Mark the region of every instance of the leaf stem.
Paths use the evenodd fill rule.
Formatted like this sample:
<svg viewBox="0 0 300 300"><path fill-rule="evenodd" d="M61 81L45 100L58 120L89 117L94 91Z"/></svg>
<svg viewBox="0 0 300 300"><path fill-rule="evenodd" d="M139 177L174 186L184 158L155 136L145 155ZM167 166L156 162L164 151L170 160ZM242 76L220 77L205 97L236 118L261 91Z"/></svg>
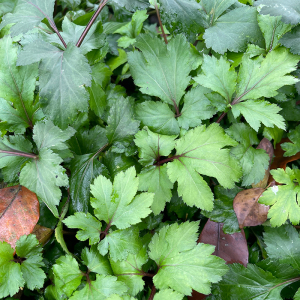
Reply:
<svg viewBox="0 0 300 300"><path fill-rule="evenodd" d="M226 116L227 112L223 112L220 116L216 122L216 123L220 123L222 119Z"/></svg>
<svg viewBox="0 0 300 300"><path fill-rule="evenodd" d="M38 159L38 155L30 153L18 152L12 151L0 150L0 153L2 153L10 155L25 157L34 159Z"/></svg>
<svg viewBox="0 0 300 300"><path fill-rule="evenodd" d="M108 1L109 0L104 0L99 6L97 10L92 17L82 34L79 39L76 45L78 47L80 47L87 34L95 21L104 7Z"/></svg>
<svg viewBox="0 0 300 300"><path fill-rule="evenodd" d="M162 33L165 43L166 44L168 44L167 38L165 33L164 30L161 20L159 11L156 0L155 2L155 8L158 19Z"/></svg>
<svg viewBox="0 0 300 300"><path fill-rule="evenodd" d="M154 284L151 290L151 293L148 299L149 300L153 300L154 298L155 292L156 294L156 288Z"/></svg>
<svg viewBox="0 0 300 300"><path fill-rule="evenodd" d="M161 165L168 162L172 161L176 159L178 159L184 155L185 154L180 154L182 155L177 155L164 159L160 161L157 161L154 165L160 166Z"/></svg>

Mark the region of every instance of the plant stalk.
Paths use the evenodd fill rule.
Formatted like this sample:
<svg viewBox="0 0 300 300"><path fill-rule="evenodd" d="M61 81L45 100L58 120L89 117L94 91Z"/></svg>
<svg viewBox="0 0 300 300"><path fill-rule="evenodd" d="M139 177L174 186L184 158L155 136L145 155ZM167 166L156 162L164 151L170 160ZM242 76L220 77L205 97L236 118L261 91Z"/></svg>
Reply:
<svg viewBox="0 0 300 300"><path fill-rule="evenodd" d="M104 0L99 6L97 10L92 17L82 34L79 39L76 45L78 47L80 47L87 34L91 28L93 24L106 4L108 1L109 0Z"/></svg>
<svg viewBox="0 0 300 300"><path fill-rule="evenodd" d="M25 157L27 158L38 159L38 155L30 153L19 152L9 151L4 150L0 150L0 153L2 153L10 155Z"/></svg>
<svg viewBox="0 0 300 300"><path fill-rule="evenodd" d="M152 290L151 288L151 293L148 300L153 300L154 296L156 292L156 288L153 284Z"/></svg>
<svg viewBox="0 0 300 300"><path fill-rule="evenodd" d="M166 44L168 44L167 38L165 33L163 27L160 16L159 10L156 2L155 4L155 8L158 19L162 33L165 43Z"/></svg>

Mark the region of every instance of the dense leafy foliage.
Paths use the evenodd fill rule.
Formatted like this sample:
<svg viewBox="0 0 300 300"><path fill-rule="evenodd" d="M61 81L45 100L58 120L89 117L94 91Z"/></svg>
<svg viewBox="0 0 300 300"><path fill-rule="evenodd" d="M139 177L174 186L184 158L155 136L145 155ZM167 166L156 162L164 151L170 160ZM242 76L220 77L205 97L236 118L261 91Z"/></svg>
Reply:
<svg viewBox="0 0 300 300"><path fill-rule="evenodd" d="M141 300L186 300L193 291L207 295L207 299L300 299L300 239L298 231L300 222L300 173L299 169L300 147L300 68L300 9L298 0L89 0L0 0L0 181L3 186L22 185L36 194L40 203L40 225L56 230L43 248L34 234L21 236L14 249L5 241L0 241L0 298L15 297L23 299L54 300L58 299ZM0 221L7 211L0 201ZM246 218L251 227L244 228L240 221ZM240 192L245 192L245 198L236 200Z"/></svg>

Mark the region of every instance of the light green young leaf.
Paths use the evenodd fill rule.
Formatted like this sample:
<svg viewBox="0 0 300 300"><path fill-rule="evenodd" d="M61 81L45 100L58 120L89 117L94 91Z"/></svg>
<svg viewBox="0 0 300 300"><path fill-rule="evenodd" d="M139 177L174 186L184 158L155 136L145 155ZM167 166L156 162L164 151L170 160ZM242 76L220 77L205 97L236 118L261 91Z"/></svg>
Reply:
<svg viewBox="0 0 300 300"><path fill-rule="evenodd" d="M269 162L270 158L266 151L262 149L255 149L251 146L259 144L259 141L255 131L247 125L243 123L236 123L226 130L227 134L239 142L241 143L231 150L231 154L239 161L242 167L243 171L243 180L242 185L246 186L257 183L263 179L265 175L265 171L269 166Z"/></svg>
<svg viewBox="0 0 300 300"><path fill-rule="evenodd" d="M276 50L269 52L263 60L253 60L244 55L239 72L238 77L237 95L233 104L245 100L250 99L254 100L263 97L273 97L277 95L277 90L284 85L294 85L298 80L292 76L287 75L295 70L296 67L299 60L298 56L290 54L287 49L281 48Z"/></svg>
<svg viewBox="0 0 300 300"><path fill-rule="evenodd" d="M300 37L300 28L298 25L293 31L286 34L280 39L280 43L286 47L291 49L289 50L294 54L300 55L300 49L299 45Z"/></svg>
<svg viewBox="0 0 300 300"><path fill-rule="evenodd" d="M281 263L286 264L290 264L291 266L299 271L300 269L300 241L299 234L293 226L289 225L284 225L275 229L266 227L264 235L264 241L267 246L266 249L268 256L272 259L278 259Z"/></svg>
<svg viewBox="0 0 300 300"><path fill-rule="evenodd" d="M201 126L187 132L188 133L178 140L176 146L176 159L172 162L168 164L168 175L171 182L178 181L178 194L182 197L184 202L190 206L196 205L196 207L211 211L213 207L213 195L207 184L199 174L215 177L223 187L232 188L234 184L240 178L241 172L239 164L229 155L229 149L221 149L226 146L235 146L236 142L227 136L219 125L215 123L206 128Z"/></svg>
<svg viewBox="0 0 300 300"><path fill-rule="evenodd" d="M287 32L291 30L291 25L283 23L281 20L282 16L275 17L268 15L258 15L258 23L261 30L264 36L266 44L266 51L269 52L276 48L276 47L279 43L279 39ZM282 40L280 40L281 45L282 44Z"/></svg>
<svg viewBox="0 0 300 300"><path fill-rule="evenodd" d="M171 33L182 33L188 37L188 39L194 42L196 38L196 33L201 32L202 28L206 23L206 16L202 8L201 4L195 1L191 0L159 0L160 8L160 12L163 24L165 24L168 29Z"/></svg>
<svg viewBox="0 0 300 300"><path fill-rule="evenodd" d="M273 128L267 127L264 128L263 133L264 137L271 141L273 138L274 142L273 140L274 149L276 148L276 144L280 142L282 138L283 134L284 131L281 129L275 126Z"/></svg>
<svg viewBox="0 0 300 300"><path fill-rule="evenodd" d="M6 14L3 19L0 25L0 30L5 26L9 24L14 24L10 31L13 37L18 35L21 33L25 33L32 29L40 24L43 19L47 18L50 23L54 24L53 17L54 8L54 4L55 0L33 0L29 1L25 0L19 0L16 7L14 9L13 13Z"/></svg>
<svg viewBox="0 0 300 300"><path fill-rule="evenodd" d="M142 218L147 217L151 212L150 207L153 201L153 193L142 193L136 196L139 180L136 176L136 172L134 166L123 172L118 173L115 177L113 185L108 179L101 175L95 179L94 184L91 185L91 192L95 198L91 199L91 204L95 210L95 215L99 220L103 220L108 224L117 226L120 229L124 229L140 222Z"/></svg>
<svg viewBox="0 0 300 300"><path fill-rule="evenodd" d="M285 129L285 123L283 117L279 114L278 114L281 108L275 104L272 104L266 101L262 100L249 100L244 102L240 102L232 106L232 112L234 117L237 118L241 113L246 120L253 129L258 132L262 122L266 127L274 127L274 125L281 129Z"/></svg>
<svg viewBox="0 0 300 300"><path fill-rule="evenodd" d="M110 114L107 123L108 123L106 135L110 144L113 144L113 152L123 153L133 140L133 136L137 133L139 126L139 121L134 120L134 114L131 103L128 99L122 97L115 100L110 110Z"/></svg>
<svg viewBox="0 0 300 300"><path fill-rule="evenodd" d="M164 289L166 290L161 290L157 293L155 295L153 299L156 300L163 300L167 299L178 300L182 300L184 296L184 295L177 292L171 289Z"/></svg>
<svg viewBox="0 0 300 300"><path fill-rule="evenodd" d="M18 65L28 65L41 60L39 68L40 72L39 82L40 84L40 102L44 113L52 119L54 123L64 129L75 120L78 111L86 112L88 109L88 101L89 95L84 86L91 86L91 70L87 60L77 47L70 43L65 51L59 49L52 45L41 40L36 40L35 42L25 46L18 57Z"/></svg>
<svg viewBox="0 0 300 300"><path fill-rule="evenodd" d="M77 232L76 237L79 240L84 241L88 239L89 239L89 245L97 244L100 240L100 236L102 225L101 227L101 222L100 222L94 217L91 214L87 213L87 214L80 212L78 212L73 215L70 216L62 222L70 228L77 228L82 229Z"/></svg>
<svg viewBox="0 0 300 300"><path fill-rule="evenodd" d="M180 225L176 224L164 227L157 233L153 237L149 247L150 250L149 255L151 259L155 260L159 267L158 273L153 277L153 281L156 287L160 289L164 289L171 288L176 291L185 295L191 295L192 289L202 293L209 294L210 290L211 282L218 282L227 271L227 267L224 261L218 257L211 255L214 250L213 246L206 244L201 244L196 245L198 225L198 222L185 222Z"/></svg>
<svg viewBox="0 0 300 300"><path fill-rule="evenodd" d="M294 296L294 300L300 300L300 288L299 288Z"/></svg>
<svg viewBox="0 0 300 300"><path fill-rule="evenodd" d="M258 300L262 299L271 300L278 300L282 299L280 295L281 290L286 286L290 284L290 282L283 279L276 278L272 273L263 270L255 265L248 264L247 268L240 264L229 264L230 271L224 276L222 281L218 284L218 288L219 294L216 296L222 299L249 299Z"/></svg>
<svg viewBox="0 0 300 300"><path fill-rule="evenodd" d="M125 284L121 282L118 282L116 277L107 275L100 275L96 274L96 280L86 284L83 289L74 293L72 297L68 298L71 300L93 300L95 299L100 300L104 300L108 298L112 294L122 295L127 292L127 288Z"/></svg>
<svg viewBox="0 0 300 300"><path fill-rule="evenodd" d="M296 0L287 0L283 2L280 0L259 0L255 2L255 6L261 6L260 13L266 15L270 14L272 16L282 16L282 20L286 23L291 24L298 24L300 21L300 15L299 2Z"/></svg>
<svg viewBox="0 0 300 300"><path fill-rule="evenodd" d="M206 46L223 55L227 50L234 52L243 51L247 48L247 44L251 41L256 42L261 39L261 33L257 21L257 12L255 8L247 6L232 10L226 14L223 15L217 19L213 26L205 30L203 37L205 40Z"/></svg>
<svg viewBox="0 0 300 300"><path fill-rule="evenodd" d="M152 130L157 133L169 135L179 135L180 131L178 122L175 117L175 113L171 110L168 104L160 102L148 101L136 105L135 111L137 116L137 119L141 121L143 125L148 126Z"/></svg>
<svg viewBox="0 0 300 300"><path fill-rule="evenodd" d="M62 221L59 221L55 229L55 237L57 241L65 252L66 254L71 255L71 253L68 249L68 248L64 239L63 232L63 225Z"/></svg>
<svg viewBox="0 0 300 300"><path fill-rule="evenodd" d="M231 103L232 96L235 91L236 87L237 75L234 69L231 69L230 63L222 56L218 59L213 56L204 55L204 59L202 67L202 73L193 79L201 85L211 89L219 93L226 99L228 104Z"/></svg>
<svg viewBox="0 0 300 300"><path fill-rule="evenodd" d="M117 262L118 261L126 260L129 254L137 254L140 249L141 249L142 245L140 240L138 228L134 227L132 227L122 230L116 230L106 235L106 237L99 243L98 248L99 252L103 255L106 255L109 249L111 259Z"/></svg>
<svg viewBox="0 0 300 300"><path fill-rule="evenodd" d="M280 226L285 223L288 218L292 224L298 224L300 220L300 209L297 197L299 198L300 189L298 184L300 181L300 171L297 169L290 169L288 166L285 171L282 169L271 170L270 172L276 182L284 184L268 188L259 199L259 203L267 205L272 205L268 213L272 227Z"/></svg>
<svg viewBox="0 0 300 300"><path fill-rule="evenodd" d="M190 80L189 73L193 69L194 59L193 55L191 54L190 47L185 38L181 35L175 36L166 46L161 39L144 34L141 34L137 39L136 47L141 50L141 52L137 51L128 53L128 60L131 72L136 85L140 87L140 92L150 95L159 97L161 100L178 108L181 99Z"/></svg>
<svg viewBox="0 0 300 300"><path fill-rule="evenodd" d="M24 133L27 127L33 127L33 125L37 116L37 111L39 108L39 104L34 102L34 93L36 81L36 77L38 76L38 65L34 64L29 66L24 66L18 67L16 66L18 47L14 45L10 36L7 35L0 40L0 65L2 66L0 70L0 90L1 106L0 120L8 122L9 128L7 128L18 133ZM3 99L9 102L8 103L4 103ZM9 104L12 103L13 107Z"/></svg>
<svg viewBox="0 0 300 300"><path fill-rule="evenodd" d="M101 275L101 274L106 275L112 275L112 269L109 262L108 258L101 255L100 254L97 249L96 246L92 246L90 250L87 248L83 248L81 256L84 264L88 267L89 271L94 272Z"/></svg>
<svg viewBox="0 0 300 300"><path fill-rule="evenodd" d="M26 164L21 171L19 180L21 185L23 185L29 189L37 194L57 218L58 216L58 212L56 207L59 203L62 194L59 187L64 186L68 186L68 177L65 173L65 169L61 166L62 160L59 155L55 154L50 150L44 147L39 153L38 159L36 159Z"/></svg>
<svg viewBox="0 0 300 300"><path fill-rule="evenodd" d="M292 143L285 143L281 144L281 148L285 151L284 156L285 157L293 156L299 152L300 152L300 126L299 124L296 128L288 133L288 137Z"/></svg>
<svg viewBox="0 0 300 300"><path fill-rule="evenodd" d="M75 258L74 259L71 255L67 255L65 256L61 256L61 257L57 259L56 263L52 268L54 275L62 281L62 285L61 288L66 294L71 295L73 291L75 291L80 284L82 279L83 275L79 268L79 266Z"/></svg>

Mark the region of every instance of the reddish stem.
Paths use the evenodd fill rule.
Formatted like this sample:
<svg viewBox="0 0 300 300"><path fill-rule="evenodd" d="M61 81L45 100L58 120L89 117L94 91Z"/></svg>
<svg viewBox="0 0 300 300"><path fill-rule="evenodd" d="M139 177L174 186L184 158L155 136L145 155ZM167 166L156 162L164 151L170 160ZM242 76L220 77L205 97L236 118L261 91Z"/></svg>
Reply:
<svg viewBox="0 0 300 300"><path fill-rule="evenodd" d="M153 284L152 290L151 288L151 293L148 299L149 300L153 300L154 296L156 292L156 288Z"/></svg>
<svg viewBox="0 0 300 300"><path fill-rule="evenodd" d="M168 44L167 38L165 33L163 27L160 16L159 10L157 4L155 4L156 13L157 15L160 26L162 33L165 43L166 44Z"/></svg>
<svg viewBox="0 0 300 300"><path fill-rule="evenodd" d="M12 151L0 150L0 153L3 153L11 155L25 157L34 159L38 159L38 155L32 154L32 153L16 152Z"/></svg>
<svg viewBox="0 0 300 300"><path fill-rule="evenodd" d="M216 122L216 123L220 123L222 119L226 116L227 113L225 112L223 112L220 116Z"/></svg>

